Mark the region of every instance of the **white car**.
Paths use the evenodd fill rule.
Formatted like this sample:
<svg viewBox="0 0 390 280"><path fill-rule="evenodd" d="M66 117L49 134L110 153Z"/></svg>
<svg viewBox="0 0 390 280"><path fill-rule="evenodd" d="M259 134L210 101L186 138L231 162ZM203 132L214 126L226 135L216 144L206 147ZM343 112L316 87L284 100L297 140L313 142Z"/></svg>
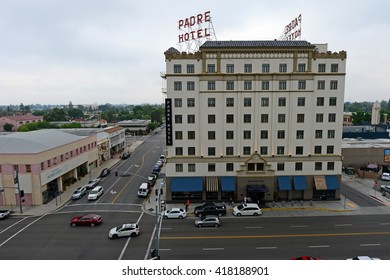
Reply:
<svg viewBox="0 0 390 280"><path fill-rule="evenodd" d="M104 190L102 186L97 186L95 187L91 190L91 191L88 196L88 200L96 200L103 194Z"/></svg>
<svg viewBox="0 0 390 280"><path fill-rule="evenodd" d="M126 223L128 224L123 224L114 228L112 228L109 232L109 238L114 239L116 239L120 237L133 237L138 236L140 232L139 225L136 223Z"/></svg>
<svg viewBox="0 0 390 280"><path fill-rule="evenodd" d="M257 216L262 214L262 211L256 203L244 203L246 204L241 204L233 208L233 215L236 216Z"/></svg>
<svg viewBox="0 0 390 280"><path fill-rule="evenodd" d="M378 258L367 256L357 256L355 257L346 259L349 260L380 260L380 258Z"/></svg>
<svg viewBox="0 0 390 280"><path fill-rule="evenodd" d="M390 181L390 173L383 173L381 177L381 179L386 181Z"/></svg>
<svg viewBox="0 0 390 280"><path fill-rule="evenodd" d="M91 189L98 185L99 181L100 183L100 178L96 178L98 179L91 180L85 185L86 189Z"/></svg>
<svg viewBox="0 0 390 280"><path fill-rule="evenodd" d="M75 200L75 199L79 199L83 196L85 195L86 191L86 187L80 187L76 189L72 195L72 199Z"/></svg>
<svg viewBox="0 0 390 280"><path fill-rule="evenodd" d="M175 218L182 219L186 217L186 211L184 209L178 208L171 208L173 209L169 209L165 211L164 210L163 217L164 219L173 218Z"/></svg>

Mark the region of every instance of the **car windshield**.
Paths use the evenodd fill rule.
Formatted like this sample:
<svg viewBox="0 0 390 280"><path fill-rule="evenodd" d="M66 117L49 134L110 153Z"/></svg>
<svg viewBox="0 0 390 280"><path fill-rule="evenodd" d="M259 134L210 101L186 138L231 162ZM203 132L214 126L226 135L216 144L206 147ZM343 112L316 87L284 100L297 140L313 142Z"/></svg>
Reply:
<svg viewBox="0 0 390 280"><path fill-rule="evenodd" d="M242 205L238 205L237 208L238 210L242 210L244 207L244 205L240 204Z"/></svg>
<svg viewBox="0 0 390 280"><path fill-rule="evenodd" d="M97 190L93 190L92 189L91 194L96 194L97 192Z"/></svg>

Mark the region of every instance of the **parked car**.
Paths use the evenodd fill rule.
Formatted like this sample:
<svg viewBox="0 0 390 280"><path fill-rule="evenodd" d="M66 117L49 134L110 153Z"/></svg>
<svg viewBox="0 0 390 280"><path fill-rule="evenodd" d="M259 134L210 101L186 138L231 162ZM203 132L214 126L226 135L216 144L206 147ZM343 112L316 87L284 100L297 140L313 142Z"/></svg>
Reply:
<svg viewBox="0 0 390 280"><path fill-rule="evenodd" d="M367 256L357 256L355 257L349 258L346 260L380 260L380 258L378 258Z"/></svg>
<svg viewBox="0 0 390 280"><path fill-rule="evenodd" d="M88 196L88 200L96 200L103 194L104 190L102 186L97 186L95 187L91 190L91 191Z"/></svg>
<svg viewBox="0 0 390 280"><path fill-rule="evenodd" d="M156 162L156 166L157 165L161 168L163 165L163 161L159 160Z"/></svg>
<svg viewBox="0 0 390 280"><path fill-rule="evenodd" d="M98 185L98 183L99 183L101 179L99 178L91 180L85 185L86 189L91 189Z"/></svg>
<svg viewBox="0 0 390 280"><path fill-rule="evenodd" d="M0 208L0 219L4 219L9 216L10 216L11 213L10 210L1 210Z"/></svg>
<svg viewBox="0 0 390 280"><path fill-rule="evenodd" d="M318 258L311 256L298 256L300 257L291 258L291 260L320 260L320 258Z"/></svg>
<svg viewBox="0 0 390 280"><path fill-rule="evenodd" d="M262 211L259 206L255 203L244 203L246 204L241 204L233 208L233 215L236 216L249 216L247 215L253 216L257 216L262 214Z"/></svg>
<svg viewBox="0 0 390 280"><path fill-rule="evenodd" d="M384 196L386 193L390 194L390 186L383 185L382 187L381 185L381 191Z"/></svg>
<svg viewBox="0 0 390 280"><path fill-rule="evenodd" d="M164 210L163 217L164 219L175 218L182 219L186 217L186 215L187 215L185 210L180 208L171 208L173 209L169 209L165 211Z"/></svg>
<svg viewBox="0 0 390 280"><path fill-rule="evenodd" d="M91 226L100 225L102 222L102 216L95 214L86 214L88 215L81 216L77 216L71 219L71 223L69 224L73 227L78 226Z"/></svg>
<svg viewBox="0 0 390 280"><path fill-rule="evenodd" d="M149 188L153 187L156 181L156 176L149 176L147 180L147 182L149 186Z"/></svg>
<svg viewBox="0 0 390 280"><path fill-rule="evenodd" d="M121 158L122 160L127 159L129 158L131 154L128 152L124 152L121 156Z"/></svg>
<svg viewBox="0 0 390 280"><path fill-rule="evenodd" d="M101 177L105 177L109 175L110 173L110 169L106 168L105 168L101 171L100 176Z"/></svg>
<svg viewBox="0 0 390 280"><path fill-rule="evenodd" d="M212 202L210 203L205 203L201 205L194 208L194 214L199 217L201 216L210 215L222 216L226 214L226 206L223 204L219 204Z"/></svg>
<svg viewBox="0 0 390 280"><path fill-rule="evenodd" d="M390 181L390 173L384 173L381 175L381 179L386 181Z"/></svg>
<svg viewBox="0 0 390 280"><path fill-rule="evenodd" d="M112 228L109 232L109 238L113 239L117 239L119 237L133 237L138 236L140 232L139 225L136 223L126 223L128 224L123 224L119 226Z"/></svg>
<svg viewBox="0 0 390 280"><path fill-rule="evenodd" d="M86 191L86 187L82 186L84 187L80 187L76 189L72 195L72 199L75 200L75 199L79 199L83 196L85 195Z"/></svg>
<svg viewBox="0 0 390 280"><path fill-rule="evenodd" d="M221 224L221 222L218 216L203 216L196 220L195 221L195 226L200 227L219 227Z"/></svg>

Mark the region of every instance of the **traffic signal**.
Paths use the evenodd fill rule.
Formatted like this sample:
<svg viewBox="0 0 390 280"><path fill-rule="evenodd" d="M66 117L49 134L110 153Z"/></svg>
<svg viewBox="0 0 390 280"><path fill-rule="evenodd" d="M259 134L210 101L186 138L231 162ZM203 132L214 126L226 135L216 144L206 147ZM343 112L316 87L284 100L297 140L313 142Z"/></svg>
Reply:
<svg viewBox="0 0 390 280"><path fill-rule="evenodd" d="M20 190L20 197L24 197L24 190Z"/></svg>
<svg viewBox="0 0 390 280"><path fill-rule="evenodd" d="M160 195L163 195L163 189L161 187L160 191Z"/></svg>
<svg viewBox="0 0 390 280"><path fill-rule="evenodd" d="M155 189L155 194L157 197L158 193L158 189Z"/></svg>

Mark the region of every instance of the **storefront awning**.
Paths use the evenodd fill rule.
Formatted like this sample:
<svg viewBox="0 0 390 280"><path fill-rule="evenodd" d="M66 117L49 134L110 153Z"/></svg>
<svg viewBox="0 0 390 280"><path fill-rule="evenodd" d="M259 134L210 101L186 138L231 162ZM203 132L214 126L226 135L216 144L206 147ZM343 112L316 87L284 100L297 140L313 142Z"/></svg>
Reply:
<svg viewBox="0 0 390 280"><path fill-rule="evenodd" d="M209 192L218 192L219 186L218 177L206 177L206 191Z"/></svg>
<svg viewBox="0 0 390 280"><path fill-rule="evenodd" d="M290 176L279 176L277 177L278 183L278 189L282 191L287 191L291 190L291 187Z"/></svg>
<svg viewBox="0 0 390 280"><path fill-rule="evenodd" d="M203 181L202 177L181 177L177 178L172 178L171 181L171 192L202 192L203 188Z"/></svg>
<svg viewBox="0 0 390 280"><path fill-rule="evenodd" d="M339 188L339 184L338 177L335 175L326 175L325 178L328 191L329 190L338 190Z"/></svg>
<svg viewBox="0 0 390 280"><path fill-rule="evenodd" d="M221 190L225 192L230 192L228 191L234 192L236 188L235 185L235 177L231 176L224 176L222 177L221 178Z"/></svg>
<svg viewBox="0 0 390 280"><path fill-rule="evenodd" d="M296 190L305 191L307 188L306 180L305 176L293 176L294 188Z"/></svg>
<svg viewBox="0 0 390 280"><path fill-rule="evenodd" d="M325 177L323 176L314 176L315 189L318 190L327 190L327 186L326 184Z"/></svg>

